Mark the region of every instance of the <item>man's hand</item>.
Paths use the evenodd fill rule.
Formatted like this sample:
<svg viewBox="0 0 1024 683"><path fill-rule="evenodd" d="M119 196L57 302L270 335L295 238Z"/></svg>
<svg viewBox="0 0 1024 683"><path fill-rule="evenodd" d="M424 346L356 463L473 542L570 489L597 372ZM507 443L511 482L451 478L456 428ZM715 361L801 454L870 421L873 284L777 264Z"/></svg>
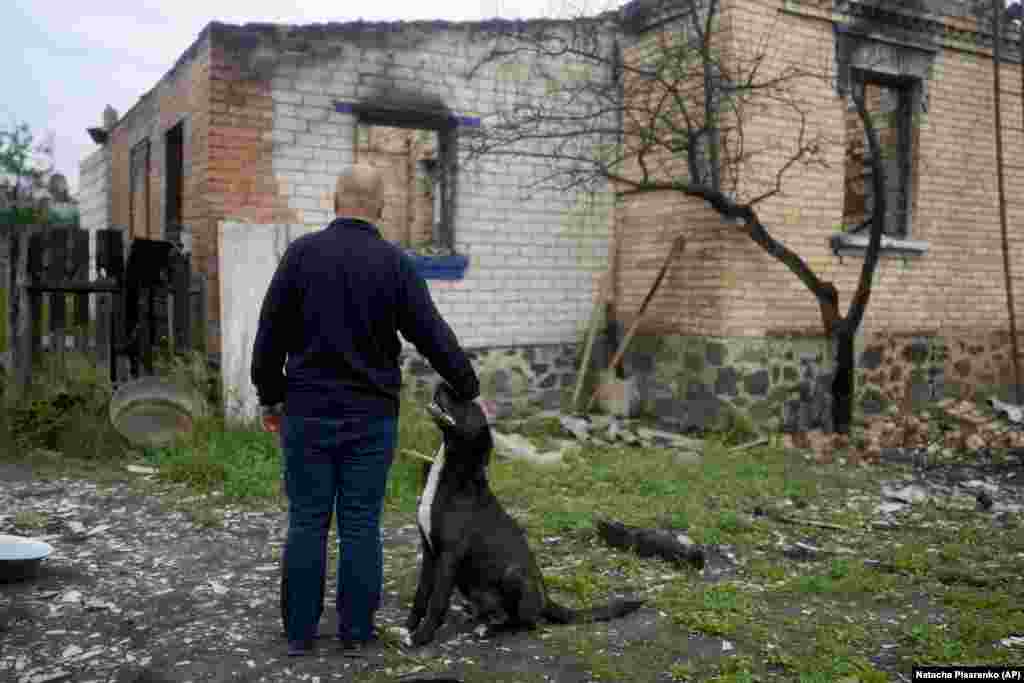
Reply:
<svg viewBox="0 0 1024 683"><path fill-rule="evenodd" d="M271 433L280 433L283 410L283 404L278 403L272 406L261 406L262 420L262 425L264 430Z"/></svg>
<svg viewBox="0 0 1024 683"><path fill-rule="evenodd" d="M482 410L489 425L494 424L497 416L497 411L496 402L490 399L486 399L481 396L479 396L472 401L477 404Z"/></svg>

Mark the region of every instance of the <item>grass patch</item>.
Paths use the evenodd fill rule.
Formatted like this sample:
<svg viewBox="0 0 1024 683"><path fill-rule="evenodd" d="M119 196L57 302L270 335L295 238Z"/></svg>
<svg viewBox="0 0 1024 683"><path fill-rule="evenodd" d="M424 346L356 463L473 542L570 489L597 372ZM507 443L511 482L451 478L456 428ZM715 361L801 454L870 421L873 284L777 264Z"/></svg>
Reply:
<svg viewBox="0 0 1024 683"><path fill-rule="evenodd" d="M692 631L712 636L734 636L744 623L748 622L753 616L753 604L749 595L733 582L709 586L701 585L681 587L664 595L661 602L674 622Z"/></svg>
<svg viewBox="0 0 1024 683"><path fill-rule="evenodd" d="M147 450L145 459L151 464L158 466L160 478L186 484L200 492L222 491L227 500L271 499L280 494L281 455L275 436L246 429L225 427L222 431L215 431L202 436L190 443L180 443L171 447Z"/></svg>
<svg viewBox="0 0 1024 683"><path fill-rule="evenodd" d="M13 518L14 525L19 529L27 531L38 531L46 528L50 521L49 515L35 511L27 510L17 512Z"/></svg>
<svg viewBox="0 0 1024 683"><path fill-rule="evenodd" d="M570 439L561 425L558 417L533 417L525 420L514 429L516 433L529 439L532 444L538 451L543 452L557 448L558 441Z"/></svg>

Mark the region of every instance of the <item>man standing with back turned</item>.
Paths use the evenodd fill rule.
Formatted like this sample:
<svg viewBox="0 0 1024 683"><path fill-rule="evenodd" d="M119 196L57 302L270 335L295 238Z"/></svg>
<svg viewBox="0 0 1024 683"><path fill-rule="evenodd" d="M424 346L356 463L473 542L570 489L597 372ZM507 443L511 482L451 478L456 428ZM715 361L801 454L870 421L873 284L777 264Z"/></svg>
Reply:
<svg viewBox="0 0 1024 683"><path fill-rule="evenodd" d="M332 510L336 506L339 552L337 578L338 637L347 651L353 654L375 639L374 616L380 605L383 580L380 520L388 473L396 446L401 376L398 360L401 345L397 332L412 343L464 400L478 399L479 383L471 363L432 301L427 285L403 250L384 240L373 223L383 215L382 176L372 167L360 164L338 178L334 199L336 219L324 229L295 239L285 251L263 301L252 357L251 378L257 390L265 429L281 434L289 520L283 567L284 614L289 656L312 652L322 609L327 537Z"/></svg>

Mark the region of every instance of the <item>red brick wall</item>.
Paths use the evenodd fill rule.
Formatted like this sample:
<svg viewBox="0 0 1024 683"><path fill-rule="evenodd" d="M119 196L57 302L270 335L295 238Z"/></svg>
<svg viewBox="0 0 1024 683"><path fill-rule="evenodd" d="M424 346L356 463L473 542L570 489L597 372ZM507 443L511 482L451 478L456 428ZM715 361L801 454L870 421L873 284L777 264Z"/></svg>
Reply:
<svg viewBox="0 0 1024 683"><path fill-rule="evenodd" d="M950 324L988 330L1006 328L1007 316L1002 274L993 132L992 64L990 55L946 45L936 59L928 112L915 135L913 218L910 238L931 243L927 254L906 260L884 255L877 271L874 290L864 322L864 330L934 330ZM689 264L695 273L668 280L646 325L652 330L745 336L821 328L819 308L810 293L788 270L745 237L707 215L700 201L681 199L673 210L662 200L647 203L643 208L619 212L620 251L626 254L659 254L667 235L683 231L706 232L707 256ZM828 167L796 168L785 179L784 194L756 207L763 222L774 236L802 256L821 278L835 282L842 306L848 306L864 260L858 256L835 257L827 243L843 218L845 104L828 81L822 79L805 81L796 91L807 106L809 135L818 132L836 139L824 152ZM768 75L788 62L814 67L834 59L833 29L825 14L818 18L779 11L784 4L777 0L730 0L724 4L723 31L728 38L730 54L747 54L768 35L786 35L785 50L776 50L761 70ZM1017 301L1024 295L1024 240L1012 229L1024 221L1024 163L1019 64L1006 64L1002 72L1005 158L1009 161L1006 178ZM778 107L750 117L744 124L749 144L775 143L779 151L765 155L742 175L741 195L752 196L767 187L796 141L797 121L793 113ZM635 310L656 266L626 259L619 264L619 311ZM702 313L701 301L715 308ZM805 1L802 11L816 11Z"/></svg>
<svg viewBox="0 0 1024 683"><path fill-rule="evenodd" d="M196 269L209 274L215 271L215 262L211 261L215 241L211 241L210 212L206 190L209 142L208 105L209 101L210 53L208 39L197 42L186 57L129 111L118 123L111 136L111 225L130 228L130 160L132 147L147 138L150 143L150 172L148 178L148 230L129 231L129 237L160 239L164 238L164 158L165 136L168 130L184 120L186 134L183 147L184 174L182 192L182 221L193 230L193 264ZM212 318L217 309L210 307Z"/></svg>
<svg viewBox="0 0 1024 683"><path fill-rule="evenodd" d="M207 185L208 219L203 226L205 248L203 254L205 269L209 277L208 302L212 317L219 320L220 303L217 243L218 224L225 219L262 224L299 222L294 211L290 210L273 175L271 134L273 110L269 81L244 77L241 66L246 58L244 51L236 52L229 46L220 44L215 33L211 51L208 116L209 128ZM219 331L215 329L210 332L211 349L220 349Z"/></svg>

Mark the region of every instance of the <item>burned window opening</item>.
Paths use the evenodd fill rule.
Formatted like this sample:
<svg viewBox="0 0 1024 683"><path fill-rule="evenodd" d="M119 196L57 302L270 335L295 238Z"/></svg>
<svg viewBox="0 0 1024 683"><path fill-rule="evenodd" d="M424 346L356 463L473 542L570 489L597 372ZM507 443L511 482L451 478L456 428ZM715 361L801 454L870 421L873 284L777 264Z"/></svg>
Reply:
<svg viewBox="0 0 1024 683"><path fill-rule="evenodd" d="M165 192L165 239L174 242L179 242L182 232L183 210L184 150L184 124L180 122L167 131L165 138L165 177L166 181Z"/></svg>
<svg viewBox="0 0 1024 683"><path fill-rule="evenodd" d="M901 238L909 237L911 225L912 190L911 183L914 154L914 108L916 79L879 74L852 68L850 76L850 85L854 95L863 99L879 140L886 191L886 212L883 231L888 237ZM843 210L844 231L854 233L868 230L874 205L873 165L871 161L864 127L851 95L846 115L845 186Z"/></svg>
<svg viewBox="0 0 1024 683"><path fill-rule="evenodd" d="M398 109L369 108L364 106L357 108L355 158L381 169L385 176L386 190L384 211L379 226L385 239L418 251L452 253L454 248L454 215L456 140L457 119L446 113L427 113Z"/></svg>
<svg viewBox="0 0 1024 683"><path fill-rule="evenodd" d="M149 140L145 139L138 143L131 149L129 165L129 233L131 237L149 237L149 209L150 145Z"/></svg>

